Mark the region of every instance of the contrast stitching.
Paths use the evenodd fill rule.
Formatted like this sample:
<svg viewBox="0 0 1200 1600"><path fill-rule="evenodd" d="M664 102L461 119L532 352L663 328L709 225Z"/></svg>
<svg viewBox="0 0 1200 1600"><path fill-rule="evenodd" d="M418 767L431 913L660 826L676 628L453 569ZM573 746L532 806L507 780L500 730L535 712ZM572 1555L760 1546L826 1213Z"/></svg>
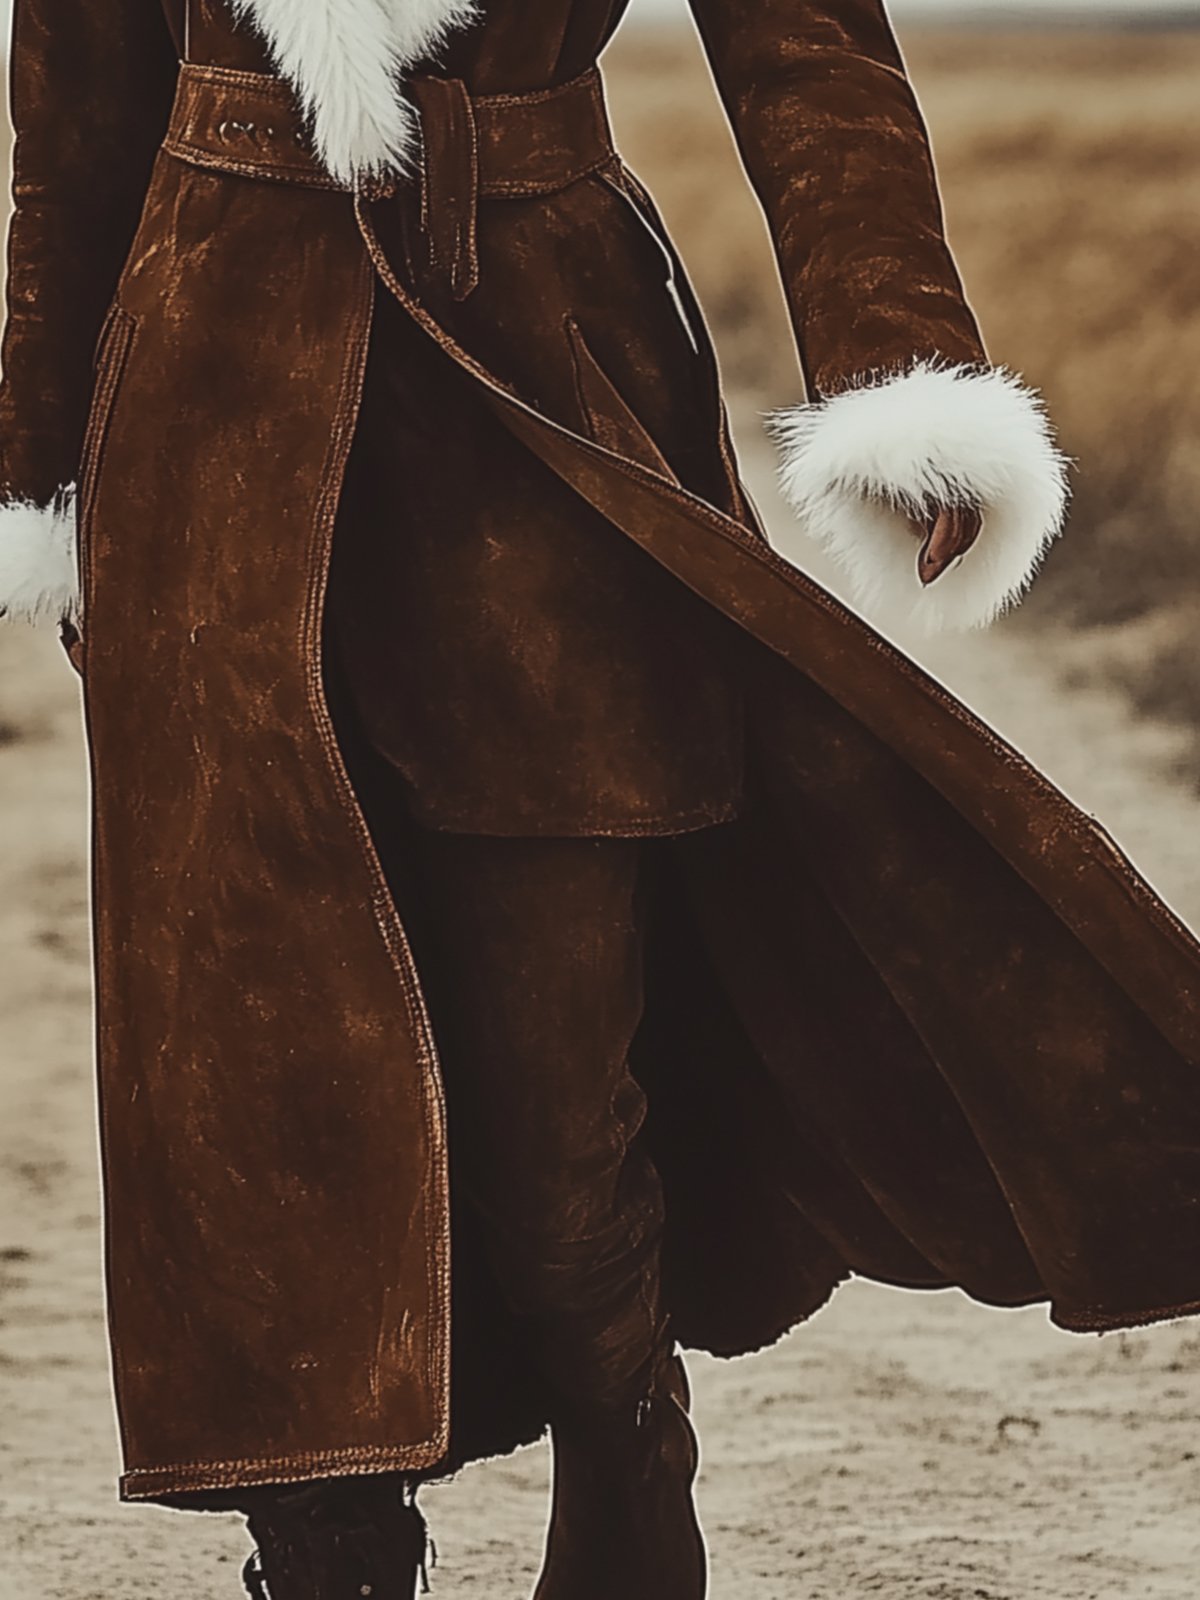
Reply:
<svg viewBox="0 0 1200 1600"><path fill-rule="evenodd" d="M595 66L563 84L540 90L525 92L512 92L473 96L475 104L483 107L540 104L577 92L583 87L601 84L601 74Z"/></svg>
<svg viewBox="0 0 1200 1600"><path fill-rule="evenodd" d="M286 81L276 75L214 64L189 61L182 64L179 78L186 84L190 80L200 80L248 87L269 97L288 101L294 104L295 97Z"/></svg>
<svg viewBox="0 0 1200 1600"><path fill-rule="evenodd" d="M561 174L545 179L513 180L482 180L480 190L481 196L489 198L518 197L531 197L558 192L590 175L608 164L612 158L612 150L607 150L586 165L573 170L565 176Z"/></svg>
<svg viewBox="0 0 1200 1600"><path fill-rule="evenodd" d="M348 341L338 381L334 426L319 489L309 553L309 590L296 644L306 666L310 701L318 737L344 809L352 823L373 886L372 909L392 967L400 981L407 1021L425 1088L421 1100L430 1164L437 1175L433 1185L422 1184L421 1201L426 1217L437 1200L436 1234L426 1255L426 1290L434 1333L425 1350L426 1376L437 1397L439 1417L438 1439L448 1444L449 1424L448 1396L450 1275L445 1106L439 1066L429 1018L406 935L335 736L322 682L319 647L321 610L327 583L340 477L356 421L344 411L352 369L356 372L355 389L361 397L375 280L364 257L357 304L352 308L351 323L365 304L367 330L358 342Z"/></svg>
<svg viewBox="0 0 1200 1600"><path fill-rule="evenodd" d="M163 141L162 148L172 155L193 165L223 171L242 176L278 182L287 182L317 189L348 192L345 186L315 165L301 166L279 162L270 163L266 158L259 161L248 161L222 155L204 146L184 141L176 137L169 137Z"/></svg>
<svg viewBox="0 0 1200 1600"><path fill-rule="evenodd" d="M122 1474L122 1481L128 1483L144 1480L158 1481L199 1475L208 1476L231 1473L241 1474L253 1467L273 1472L290 1469L296 1476L306 1475L313 1467L326 1463L341 1465L359 1463L368 1469L383 1462L420 1466L437 1459L445 1450L436 1451L440 1437L431 1440L423 1440L411 1446L352 1446L281 1456L258 1456L167 1464L163 1466L132 1468Z"/></svg>
<svg viewBox="0 0 1200 1600"><path fill-rule="evenodd" d="M114 305L107 323L103 347L98 353L97 363L101 376L89 409L89 422L81 453L78 505L78 520L80 527L89 532L102 461L116 394L123 376L137 321L136 316L121 305Z"/></svg>

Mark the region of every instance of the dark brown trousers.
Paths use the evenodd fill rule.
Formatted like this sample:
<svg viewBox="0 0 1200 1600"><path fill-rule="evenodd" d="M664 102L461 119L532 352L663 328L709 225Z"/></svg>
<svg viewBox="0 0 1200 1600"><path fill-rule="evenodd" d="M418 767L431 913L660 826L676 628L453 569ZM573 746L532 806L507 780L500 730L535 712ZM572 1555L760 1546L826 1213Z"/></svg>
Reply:
<svg viewBox="0 0 1200 1600"><path fill-rule="evenodd" d="M421 831L411 851L422 909L420 962L431 999L446 1089L453 1171L460 1204L469 1208L495 1281L528 1340L529 1349L557 1409L622 1404L643 1394L656 1359L668 1341L658 1270L663 1211L659 1176L638 1138L647 1098L628 1069L628 1050L642 1013L648 841L600 838L512 838Z"/></svg>

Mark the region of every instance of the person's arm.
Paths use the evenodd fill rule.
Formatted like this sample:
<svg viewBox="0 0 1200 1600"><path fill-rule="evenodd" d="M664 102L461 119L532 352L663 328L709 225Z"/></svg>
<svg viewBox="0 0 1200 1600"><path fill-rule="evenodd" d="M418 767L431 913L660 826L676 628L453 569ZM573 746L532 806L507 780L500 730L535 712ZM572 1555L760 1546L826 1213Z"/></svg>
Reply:
<svg viewBox="0 0 1200 1600"><path fill-rule="evenodd" d="M781 484L804 525L846 570L856 597L869 613L916 615L931 626L985 623L1022 593L1064 520L1067 475L1037 395L1008 371L991 366L946 240L928 136L881 0L691 0L692 9L749 177L768 218L798 346L809 402L775 414L771 426L781 450ZM929 562L919 574L917 556L942 512L937 542L948 558L969 544L961 558L930 583Z"/></svg>
<svg viewBox="0 0 1200 1600"><path fill-rule="evenodd" d="M71 617L77 608L74 488L91 389L94 346L138 222L154 155L165 130L179 62L160 0L14 0L8 70L10 117L13 129L11 212L7 240L6 313L0 361L0 612L14 618Z"/></svg>

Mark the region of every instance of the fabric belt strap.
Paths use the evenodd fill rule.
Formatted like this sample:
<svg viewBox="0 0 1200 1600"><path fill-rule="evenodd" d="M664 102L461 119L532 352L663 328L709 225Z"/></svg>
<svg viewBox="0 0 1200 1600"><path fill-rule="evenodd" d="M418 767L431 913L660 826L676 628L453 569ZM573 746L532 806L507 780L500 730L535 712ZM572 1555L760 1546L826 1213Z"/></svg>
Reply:
<svg viewBox="0 0 1200 1600"><path fill-rule="evenodd" d="M522 198L552 193L612 161L615 155L600 74L595 66L566 84L541 91L471 96L462 81L421 73L405 80L419 113L422 137L419 173L360 186L363 193L377 199L409 180L421 183L421 214L433 265L445 273L455 298L466 296L477 282L476 211L479 198ZM314 151L293 89L279 76L187 61L182 63L164 149L195 165L265 180L333 190L350 188L324 171Z"/></svg>

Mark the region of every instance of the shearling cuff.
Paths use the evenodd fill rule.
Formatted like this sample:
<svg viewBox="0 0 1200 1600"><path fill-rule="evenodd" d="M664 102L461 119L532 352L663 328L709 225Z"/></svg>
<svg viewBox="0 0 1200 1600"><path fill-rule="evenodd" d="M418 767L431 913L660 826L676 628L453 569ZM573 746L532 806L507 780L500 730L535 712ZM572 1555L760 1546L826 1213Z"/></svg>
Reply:
<svg viewBox="0 0 1200 1600"><path fill-rule="evenodd" d="M43 617L54 621L78 618L79 594L76 552L76 487L72 483L58 490L48 503L40 505L28 499L14 498L0 503L0 617L34 622Z"/></svg>
<svg viewBox="0 0 1200 1600"><path fill-rule="evenodd" d="M773 413L767 424L780 449L780 485L806 530L846 572L854 599L868 617L883 621L915 621L929 631L984 626L1016 602L1027 589L1049 545L1061 529L1068 496L1066 459L1058 450L1040 397L1007 370L921 361L906 372L863 383L818 402ZM983 528L974 546L931 584L922 587L916 569L922 536L912 521L936 506L973 503L984 510Z"/></svg>

